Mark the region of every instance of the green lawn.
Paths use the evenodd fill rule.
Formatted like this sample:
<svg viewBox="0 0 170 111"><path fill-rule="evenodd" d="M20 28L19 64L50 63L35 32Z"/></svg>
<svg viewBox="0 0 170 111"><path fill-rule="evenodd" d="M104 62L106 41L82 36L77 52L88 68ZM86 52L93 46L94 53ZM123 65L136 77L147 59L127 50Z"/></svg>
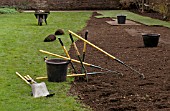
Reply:
<svg viewBox="0 0 170 111"><path fill-rule="evenodd" d="M95 16L98 18L107 17L116 18L117 15L121 15L122 14L127 16L127 19L139 22L140 23L151 26L152 25L156 25L168 27L170 28L170 22L167 22L156 19L153 19L149 17L139 16L141 15L136 14L126 10L113 10L109 11L98 11L98 13L103 14L99 16Z"/></svg>
<svg viewBox="0 0 170 111"><path fill-rule="evenodd" d="M46 76L46 65L43 59L45 55L49 58L53 58L45 54L40 53L39 50L41 49L62 55L65 55L58 40L51 42L45 43L43 41L46 36L50 34L54 34L55 31L60 28L64 30L66 34L61 36L62 39L67 49L69 49L71 42L69 38L67 30L71 30L75 32L82 30L82 28L86 26L86 22L89 18L91 16L91 12L51 12L47 20L48 21L48 25L43 24L43 26L38 26L35 17L33 13L28 13L6 14L0 14L0 57L1 61L0 62L0 70L1 68L0 79L1 86L0 95L0 110L3 111L85 111L90 109L84 108L82 104L78 103L75 98L67 95L68 90L70 87L70 83L71 79L66 82L62 83L54 83L45 81L47 86L49 90L52 90L55 94L55 96L48 98L44 97L38 98L34 98L30 95L31 91L31 87L18 77L15 73L17 70L21 75L25 75L29 74L31 77L35 78L39 76Z"/></svg>

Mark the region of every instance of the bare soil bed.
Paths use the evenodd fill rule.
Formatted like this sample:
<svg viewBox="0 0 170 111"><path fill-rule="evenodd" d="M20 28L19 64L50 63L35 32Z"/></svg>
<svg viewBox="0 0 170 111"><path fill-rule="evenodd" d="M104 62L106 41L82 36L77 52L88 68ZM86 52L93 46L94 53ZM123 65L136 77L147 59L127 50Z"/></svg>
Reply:
<svg viewBox="0 0 170 111"><path fill-rule="evenodd" d="M165 27L138 25L126 25L116 26L110 25L105 22L111 20L111 18L104 18L98 19L94 17L98 13L94 12L91 18L88 22L86 27L77 34L84 37L85 31L87 30L89 31L88 40L99 47L111 54L145 75L146 79L141 79L138 74L121 64L112 59L99 51L88 45L87 44L87 49L85 61L92 64L100 66L105 68L123 73L123 76L119 75L116 73L107 73L103 74L89 75L89 82L75 80L71 86L70 93L78 96L78 100L85 104L89 106L95 111L170 111L170 38L170 29ZM157 33L161 34L159 43L157 47L148 48L144 47L143 41L141 33ZM77 59L75 50L72 46L69 52L72 58ZM80 51L82 52L83 44L79 39L76 43ZM100 70L93 68L87 67L87 72L100 71ZM77 69L81 69L79 65L75 64Z"/></svg>

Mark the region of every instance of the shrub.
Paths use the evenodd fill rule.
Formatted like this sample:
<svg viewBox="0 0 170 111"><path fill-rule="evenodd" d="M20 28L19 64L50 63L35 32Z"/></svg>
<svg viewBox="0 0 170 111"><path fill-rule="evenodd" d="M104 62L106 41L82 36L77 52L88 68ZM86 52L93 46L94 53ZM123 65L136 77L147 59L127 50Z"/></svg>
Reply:
<svg viewBox="0 0 170 111"><path fill-rule="evenodd" d="M0 8L0 14L9 14L18 13L14 8Z"/></svg>
<svg viewBox="0 0 170 111"><path fill-rule="evenodd" d="M137 8L136 4L136 0L120 0L121 8L122 9L132 9Z"/></svg>
<svg viewBox="0 0 170 111"><path fill-rule="evenodd" d="M163 15L163 19L167 19L168 15L168 5L166 3L163 3L159 4L158 8L159 6L158 11Z"/></svg>

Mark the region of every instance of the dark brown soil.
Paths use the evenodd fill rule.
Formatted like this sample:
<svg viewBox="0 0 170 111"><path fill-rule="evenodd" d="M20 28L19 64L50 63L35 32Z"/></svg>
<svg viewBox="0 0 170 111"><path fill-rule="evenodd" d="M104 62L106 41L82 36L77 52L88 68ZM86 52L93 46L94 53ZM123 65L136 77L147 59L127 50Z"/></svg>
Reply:
<svg viewBox="0 0 170 111"><path fill-rule="evenodd" d="M116 73L110 73L91 75L88 76L89 80L88 82L84 81L75 81L70 90L71 93L78 96L78 99L85 104L89 106L95 111L170 111L170 38L170 29L163 27L148 26L142 25L136 25L112 26L104 22L112 19L106 18L98 19L93 16L97 13L93 13L93 15L88 22L86 27L77 34L84 37L85 30L89 30L88 40L92 43L96 45L122 61L133 68L133 69L137 70L145 75L146 79L140 79L139 74L131 70L125 66L117 62L91 46L87 45L87 49L85 61L89 63L103 67L112 70L120 72L124 74L123 76L119 75ZM157 47L148 48L144 47L142 38L141 33L157 33L161 34L159 43ZM75 50L72 46L69 52L72 58L77 59ZM80 51L82 52L83 44L79 39L76 43ZM99 69L91 68L86 66L87 72L100 71ZM79 68L78 64L75 64L77 69Z"/></svg>

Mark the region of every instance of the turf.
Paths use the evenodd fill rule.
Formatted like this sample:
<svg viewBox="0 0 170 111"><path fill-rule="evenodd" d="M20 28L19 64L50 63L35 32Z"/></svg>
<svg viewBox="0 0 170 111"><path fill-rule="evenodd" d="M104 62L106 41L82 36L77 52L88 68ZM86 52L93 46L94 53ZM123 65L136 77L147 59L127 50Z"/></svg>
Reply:
<svg viewBox="0 0 170 111"><path fill-rule="evenodd" d="M43 42L44 38L50 34L54 34L57 29L62 29L65 31L65 35L60 35L67 49L69 49L71 42L69 38L67 30L71 30L76 32L81 30L82 28L86 26L86 22L89 18L92 12L51 12L47 18L48 24L46 26L44 22L43 26L39 26L35 17L33 13L27 13L5 14L0 14L0 50L0 60L1 58L0 67L1 71L0 76L1 89L0 94L0 107L1 111L62 111L78 111L89 110L86 106L86 108L81 104L74 99L77 97L68 96L67 94L70 87L70 83L73 79L67 79L67 81L62 83L54 83L45 81L47 88L55 93L54 97L48 98L44 97L36 98L31 97L31 87L28 85L15 74L16 71L22 75L26 75L28 74L35 79L36 77L41 76L46 76L46 65L43 59L45 55L49 58L53 58L53 57L39 52L40 49L46 50L55 53L66 56L65 55L57 39L55 42Z"/></svg>
<svg viewBox="0 0 170 111"><path fill-rule="evenodd" d="M170 29L170 22L163 21L156 19L151 18L149 17L141 16L139 15L126 10L113 10L109 11L98 11L99 14L103 14L99 16L95 16L98 18L108 17L115 18L118 16L116 15L126 15L127 17L127 19L131 20L147 25L151 26L154 25L169 27Z"/></svg>

